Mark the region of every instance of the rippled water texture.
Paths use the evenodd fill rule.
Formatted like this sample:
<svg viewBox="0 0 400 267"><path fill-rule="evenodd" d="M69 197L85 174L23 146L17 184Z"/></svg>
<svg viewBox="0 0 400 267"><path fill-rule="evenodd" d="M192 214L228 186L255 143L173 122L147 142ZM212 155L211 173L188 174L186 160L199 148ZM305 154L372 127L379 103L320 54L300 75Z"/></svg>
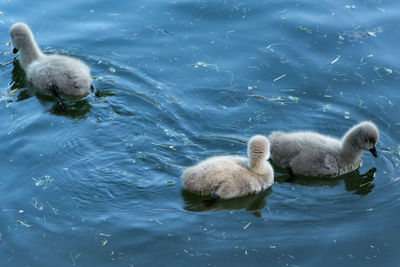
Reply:
<svg viewBox="0 0 400 267"><path fill-rule="evenodd" d="M24 21L30 25L41 48L47 53L54 52L79 58L90 66L99 97L89 96L78 101L68 101L66 110L58 110L55 97L38 93L25 82L23 70L17 62L0 67L0 122L3 129L0 133L0 266L257 266L397 266L399 261L400 154L399 41L400 8L397 1L188 1L10 1L0 2L0 63L13 62L8 31L13 22ZM339 137L351 126L365 119L376 123L382 135L378 144L379 159L365 152L360 170L338 178L301 178L288 183L286 171L276 169L276 184L264 192L243 198L208 203L207 199L182 190L180 175L184 168L212 155L223 153L245 155L247 139L254 134L266 134L277 129L286 131L308 129Z"/></svg>

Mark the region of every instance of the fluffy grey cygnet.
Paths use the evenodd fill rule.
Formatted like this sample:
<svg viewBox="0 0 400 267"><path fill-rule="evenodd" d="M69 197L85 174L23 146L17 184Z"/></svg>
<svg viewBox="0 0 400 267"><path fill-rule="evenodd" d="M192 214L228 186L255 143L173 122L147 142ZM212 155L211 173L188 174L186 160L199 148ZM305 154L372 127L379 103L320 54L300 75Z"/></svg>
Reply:
<svg viewBox="0 0 400 267"><path fill-rule="evenodd" d="M278 131L272 132L268 137L271 143L271 153L273 162L282 167L288 169L290 173L311 176L336 176L345 174L356 169L360 166L360 161L363 150L368 150L377 158L377 152L375 146L379 137L379 132L376 126L371 122L362 122L350 128L347 132L340 140L327 136L312 132L301 132L285 133Z"/></svg>
<svg viewBox="0 0 400 267"><path fill-rule="evenodd" d="M40 90L53 92L53 93L71 97L79 97L86 96L90 91L92 80L90 73L90 69L82 61L72 58L59 55L47 55L43 54L34 39L32 32L26 24L20 22L15 24L11 27L10 34L14 48L13 53L20 51L20 62L26 73L27 80Z"/></svg>
<svg viewBox="0 0 400 267"><path fill-rule="evenodd" d="M256 135L249 140L248 147L248 158L237 156L229 156L211 157L193 166L188 168L183 172L182 177L183 187L188 190L203 195L210 195L225 199L243 196L260 191L267 188L273 184L274 180L274 173L272 167L267 161L270 155L268 139L264 136Z"/></svg>

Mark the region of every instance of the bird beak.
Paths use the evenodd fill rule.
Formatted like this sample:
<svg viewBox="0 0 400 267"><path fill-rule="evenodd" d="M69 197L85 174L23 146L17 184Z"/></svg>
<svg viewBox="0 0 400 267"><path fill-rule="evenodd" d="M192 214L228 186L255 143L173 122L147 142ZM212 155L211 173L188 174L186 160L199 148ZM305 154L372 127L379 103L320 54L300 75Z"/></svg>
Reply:
<svg viewBox="0 0 400 267"><path fill-rule="evenodd" d="M18 53L19 50L16 48L14 48L13 51L14 54Z"/></svg>
<svg viewBox="0 0 400 267"><path fill-rule="evenodd" d="M373 155L373 156L377 158L378 156L375 145L373 148L369 149L369 150Z"/></svg>

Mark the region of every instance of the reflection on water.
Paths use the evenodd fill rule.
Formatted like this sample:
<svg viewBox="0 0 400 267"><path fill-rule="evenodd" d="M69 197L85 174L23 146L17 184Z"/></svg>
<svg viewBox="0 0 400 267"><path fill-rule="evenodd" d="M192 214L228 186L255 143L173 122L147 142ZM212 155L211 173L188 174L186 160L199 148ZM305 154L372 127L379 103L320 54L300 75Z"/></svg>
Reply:
<svg viewBox="0 0 400 267"><path fill-rule="evenodd" d="M15 90L26 87L25 74L25 73L22 67L19 62L15 57L12 64L13 64L12 75L10 84L11 86L11 90ZM16 101L19 101L19 97L18 100Z"/></svg>
<svg viewBox="0 0 400 267"><path fill-rule="evenodd" d="M63 103L65 107L63 108L57 103L59 102L54 103L50 110L49 110L52 114L56 115L69 117L75 119L81 119L87 117L87 115L90 111L91 110L91 106L87 99L82 99L80 100L63 100ZM41 100L42 98L37 97Z"/></svg>
<svg viewBox="0 0 400 267"><path fill-rule="evenodd" d="M67 99L63 98L62 100L65 107L63 108L60 106L57 100L54 96L44 93L38 91L31 87L25 79L25 73L23 69L18 60L14 59L13 64L12 76L10 85L13 92L14 90L18 92L17 98L17 102L23 101L32 97L36 96L41 104L45 107L48 107L50 103L51 105L48 111L55 115L63 116L75 119L80 119L85 118L91 109L91 105L87 98L91 96L85 98L76 100L74 99Z"/></svg>
<svg viewBox="0 0 400 267"><path fill-rule="evenodd" d="M273 189L269 188L258 194L253 194L245 197L223 200L225 199L212 199L211 196L201 196L183 189L181 193L184 201L184 209L190 211L196 212L224 210L239 210L244 209L251 212L255 217L261 217L261 211L266 205L266 199L271 193ZM287 183L291 183L297 185L316 187L316 186L325 187L334 187L338 186L344 182L345 188L348 191L358 195L364 196L372 192L375 185L373 183L375 176L376 168L372 168L362 175L358 169L352 172L342 176L333 178L329 177L309 177L301 176L291 177L287 174L282 174L276 173L275 182L280 184Z"/></svg>
<svg viewBox="0 0 400 267"><path fill-rule="evenodd" d="M344 177L345 186L345 190L354 192L354 194L363 195L363 196L368 194L372 191L375 186L372 182L373 182L374 178L375 178L376 168L372 168L365 173L360 175L358 169L354 175L349 174Z"/></svg>
<svg viewBox="0 0 400 267"><path fill-rule="evenodd" d="M269 188L257 194L252 194L248 196L238 198L228 199L213 199L209 196L201 196L190 192L186 190L182 190L182 196L185 203L184 208L186 210L196 212L200 212L214 210L240 210L244 209L251 212L255 217L261 217L261 210L265 207L266 203L266 199L271 193L273 189Z"/></svg>
<svg viewBox="0 0 400 267"><path fill-rule="evenodd" d="M344 175L337 177L309 177L297 175L293 177L287 174L280 175L276 173L275 182L281 183L288 182L295 184L306 186L317 186L334 187L340 185L343 180L346 190L358 195L364 196L370 193L373 189L375 185L372 183L375 177L376 168L372 168L363 174L360 174L359 169L353 171ZM275 169L279 167L274 166Z"/></svg>

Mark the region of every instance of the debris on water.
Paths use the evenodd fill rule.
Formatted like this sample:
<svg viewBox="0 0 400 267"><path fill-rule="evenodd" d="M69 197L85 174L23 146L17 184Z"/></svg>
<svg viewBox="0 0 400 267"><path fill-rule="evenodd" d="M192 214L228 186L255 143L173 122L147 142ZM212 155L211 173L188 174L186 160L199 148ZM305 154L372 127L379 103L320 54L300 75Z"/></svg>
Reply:
<svg viewBox="0 0 400 267"><path fill-rule="evenodd" d="M41 189L46 189L54 180L54 178L52 178L48 175L45 175L38 178L36 178L32 177L32 178L35 182L35 185L39 187L42 186L44 187Z"/></svg>
<svg viewBox="0 0 400 267"><path fill-rule="evenodd" d="M340 42L346 40L351 43L360 42L363 40L377 37L377 33L381 33L383 32L382 27L377 27L372 29L366 30L361 30L360 27L357 27L352 30L339 33L339 40Z"/></svg>
<svg viewBox="0 0 400 267"><path fill-rule="evenodd" d="M162 29L157 29L157 33L161 33L167 35L172 35L172 33L166 30Z"/></svg>
<svg viewBox="0 0 400 267"><path fill-rule="evenodd" d="M278 104L284 105L289 103L293 103L294 100L296 103L301 99L298 97L292 96L288 96L288 99L285 99L281 97L265 97L260 95L256 95L248 94L247 96L255 98L258 98L266 100L277 103Z"/></svg>
<svg viewBox="0 0 400 267"><path fill-rule="evenodd" d="M309 34L312 34L312 30L304 26L297 26L296 28Z"/></svg>
<svg viewBox="0 0 400 267"><path fill-rule="evenodd" d="M30 228L32 225L29 224L23 221L18 219L17 222L18 223L22 225L23 226Z"/></svg>
<svg viewBox="0 0 400 267"><path fill-rule="evenodd" d="M114 73L116 72L116 69L112 67L111 66L108 70L109 72Z"/></svg>
<svg viewBox="0 0 400 267"><path fill-rule="evenodd" d="M109 240L104 240L106 241L103 241L102 245L104 246L107 245L108 241Z"/></svg>
<svg viewBox="0 0 400 267"><path fill-rule="evenodd" d="M370 209L366 209L366 211L373 211L375 209L372 208L368 208Z"/></svg>
<svg viewBox="0 0 400 267"><path fill-rule="evenodd" d="M359 72L355 72L353 73L361 79L361 80L365 80L365 77L358 73Z"/></svg>
<svg viewBox="0 0 400 267"><path fill-rule="evenodd" d="M384 69L387 73L388 75L393 73L393 70L389 68L384 68Z"/></svg>
<svg viewBox="0 0 400 267"><path fill-rule="evenodd" d="M345 9L354 9L357 7L354 5L345 5Z"/></svg>
<svg viewBox="0 0 400 267"><path fill-rule="evenodd" d="M203 67L206 68L211 68L217 70L219 69L218 65L206 63L206 62L199 61L197 62L194 64L193 64L195 68Z"/></svg>
<svg viewBox="0 0 400 267"><path fill-rule="evenodd" d="M182 101L171 96L168 96L168 99L172 101L167 102L170 104L173 102L178 103L178 104L182 103Z"/></svg>
<svg viewBox="0 0 400 267"><path fill-rule="evenodd" d="M266 45L266 50L268 50L272 52L274 52L275 51L273 47L276 46L283 45L280 43L273 43L275 44L271 44L267 46Z"/></svg>
<svg viewBox="0 0 400 267"><path fill-rule="evenodd" d="M267 98L259 95L248 95L246 96L257 98L263 99L267 99L268 100Z"/></svg>
<svg viewBox="0 0 400 267"><path fill-rule="evenodd" d="M391 182L394 183L392 182L396 182L400 181L400 177L394 177L396 178L391 178Z"/></svg>
<svg viewBox="0 0 400 267"><path fill-rule="evenodd" d="M331 65L335 63L339 60L341 56L340 55L338 56L333 60L330 62Z"/></svg>
<svg viewBox="0 0 400 267"><path fill-rule="evenodd" d="M243 228L244 230L248 228L251 224L251 222L247 223Z"/></svg>
<svg viewBox="0 0 400 267"><path fill-rule="evenodd" d="M274 79L273 82L275 82L285 77L287 74L284 74Z"/></svg>
<svg viewBox="0 0 400 267"><path fill-rule="evenodd" d="M36 209L40 211L44 210L43 209L43 205L38 203L36 199L34 197L31 202L32 206Z"/></svg>
<svg viewBox="0 0 400 267"><path fill-rule="evenodd" d="M382 33L383 31L382 27L377 27L372 29L367 31L367 33L371 36L372 36L376 37L376 33Z"/></svg>
<svg viewBox="0 0 400 267"><path fill-rule="evenodd" d="M376 66L375 65L373 69L377 75L381 78L382 78L382 76L379 72L380 68Z"/></svg>
<svg viewBox="0 0 400 267"><path fill-rule="evenodd" d="M22 213L24 213L24 210L19 210L18 212L21 214Z"/></svg>
<svg viewBox="0 0 400 267"><path fill-rule="evenodd" d="M155 143L150 143L153 145L169 149L176 151L176 150L175 146L170 145L166 145Z"/></svg>
<svg viewBox="0 0 400 267"><path fill-rule="evenodd" d="M17 88L12 90L7 94L11 95L15 94L19 89Z"/></svg>
<svg viewBox="0 0 400 267"><path fill-rule="evenodd" d="M8 62L0 64L0 67L2 67L13 64L12 60L11 62ZM17 90L19 89L17 88L16 88Z"/></svg>
<svg viewBox="0 0 400 267"><path fill-rule="evenodd" d="M161 225L163 225L163 223L156 219L150 219L151 222L153 222L153 221Z"/></svg>
<svg viewBox="0 0 400 267"><path fill-rule="evenodd" d="M110 234L102 233L97 234L100 236L104 236L111 237L111 235Z"/></svg>
<svg viewBox="0 0 400 267"><path fill-rule="evenodd" d="M81 256L81 253L79 253L75 255L74 256L73 252L70 252L70 257L73 264L75 265L76 260Z"/></svg>
<svg viewBox="0 0 400 267"><path fill-rule="evenodd" d="M273 214L272 213L270 209L269 205L267 205L267 208L269 212L269 214Z"/></svg>
<svg viewBox="0 0 400 267"><path fill-rule="evenodd" d="M53 212L54 214L58 214L56 209L50 205L50 204L46 199L46 202L50 208Z"/></svg>

